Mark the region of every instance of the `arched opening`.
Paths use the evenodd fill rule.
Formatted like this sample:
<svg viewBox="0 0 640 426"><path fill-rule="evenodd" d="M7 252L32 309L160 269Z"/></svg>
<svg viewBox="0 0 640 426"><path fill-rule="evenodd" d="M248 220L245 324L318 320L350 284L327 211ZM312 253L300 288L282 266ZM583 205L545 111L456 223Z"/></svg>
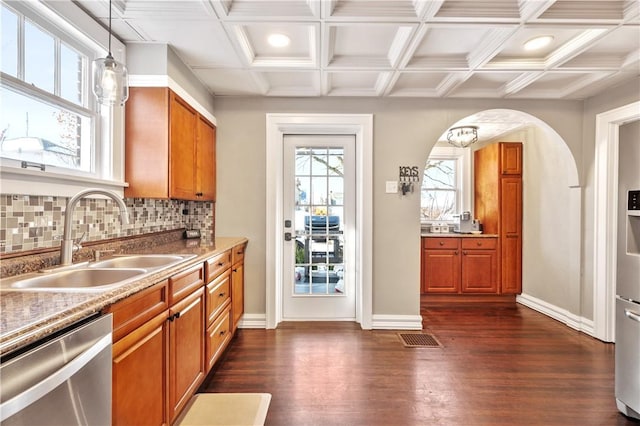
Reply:
<svg viewBox="0 0 640 426"><path fill-rule="evenodd" d="M581 193L577 164L567 144L557 132L543 121L529 114L517 110L495 109L480 112L451 124L451 126L470 125L478 126L479 141L466 150L473 151L495 142L523 142L523 225L522 294L517 298L518 302L542 312L574 328L592 334L592 324L581 317ZM446 145L446 131L435 146L434 153ZM473 176L473 156L470 152L469 176ZM473 199L467 205L473 209ZM471 178L470 189L473 193L473 183Z"/></svg>

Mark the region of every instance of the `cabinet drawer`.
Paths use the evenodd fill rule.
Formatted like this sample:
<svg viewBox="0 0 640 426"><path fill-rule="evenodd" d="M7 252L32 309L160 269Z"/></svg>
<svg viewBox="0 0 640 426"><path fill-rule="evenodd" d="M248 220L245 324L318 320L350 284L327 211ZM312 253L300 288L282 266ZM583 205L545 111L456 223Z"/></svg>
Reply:
<svg viewBox="0 0 640 426"><path fill-rule="evenodd" d="M113 342L117 341L162 312L168 309L167 280L139 292L106 308L105 312L113 314Z"/></svg>
<svg viewBox="0 0 640 426"><path fill-rule="evenodd" d="M423 248L430 249L455 249L459 248L460 238L450 237L440 237L442 238L434 237L423 238Z"/></svg>
<svg viewBox="0 0 640 426"><path fill-rule="evenodd" d="M230 309L228 306L214 323L207 329L206 338L206 349L207 371L210 370L226 347L231 337L230 326Z"/></svg>
<svg viewBox="0 0 640 426"><path fill-rule="evenodd" d="M462 238L462 249L495 249L497 246L497 238L488 238Z"/></svg>
<svg viewBox="0 0 640 426"><path fill-rule="evenodd" d="M228 250L209 259L205 263L206 267L206 271L207 283L211 282L214 279L224 270L230 268L231 264L231 250Z"/></svg>
<svg viewBox="0 0 640 426"><path fill-rule="evenodd" d="M228 269L213 281L207 285L206 300L207 324L211 324L216 317L225 306L230 303L230 281L231 271Z"/></svg>
<svg viewBox="0 0 640 426"><path fill-rule="evenodd" d="M200 287L204 284L203 277L203 269L202 265L198 264L169 278L169 283L170 305L172 305L190 294L199 287Z"/></svg>
<svg viewBox="0 0 640 426"><path fill-rule="evenodd" d="M246 245L247 245L245 242L244 244L238 245L233 248L232 253L232 264L234 265L244 260Z"/></svg>

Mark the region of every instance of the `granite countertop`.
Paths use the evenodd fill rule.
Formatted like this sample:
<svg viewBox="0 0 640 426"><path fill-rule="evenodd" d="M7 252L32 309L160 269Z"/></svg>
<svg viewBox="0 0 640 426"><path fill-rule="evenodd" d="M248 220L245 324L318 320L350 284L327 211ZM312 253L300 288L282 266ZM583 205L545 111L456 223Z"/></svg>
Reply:
<svg viewBox="0 0 640 426"><path fill-rule="evenodd" d="M483 234L485 233L477 234L453 233L434 233L422 232L420 237L435 237L439 238L443 237L448 238L454 237L459 238L496 238L499 236L496 234Z"/></svg>
<svg viewBox="0 0 640 426"><path fill-rule="evenodd" d="M230 249L234 246L247 241L245 237L217 237L214 241L206 242L199 240L178 240L144 249L139 249L130 254L191 254L197 256L179 263L169 268L153 273L133 282L114 289L91 293L73 292L0 291L0 355L4 355L99 312L107 306L155 284L185 268L205 260L216 254Z"/></svg>

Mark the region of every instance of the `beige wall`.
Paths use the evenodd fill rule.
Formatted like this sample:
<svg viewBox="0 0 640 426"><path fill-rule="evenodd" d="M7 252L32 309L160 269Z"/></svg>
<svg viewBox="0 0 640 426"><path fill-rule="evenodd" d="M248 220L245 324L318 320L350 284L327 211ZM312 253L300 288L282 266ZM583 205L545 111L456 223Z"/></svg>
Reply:
<svg viewBox="0 0 640 426"><path fill-rule="evenodd" d="M580 164L583 180L583 200L582 265L582 316L586 318L593 318L594 264L594 176L595 154L595 123L596 115L640 100L640 77L627 83L610 89L597 96L590 98L585 101L582 127L584 136L583 141L582 157Z"/></svg>
<svg viewBox="0 0 640 426"><path fill-rule="evenodd" d="M398 166L403 165L422 167L435 141L450 125L467 116L486 109L504 108L522 111L540 119L556 131L566 143L575 158L582 159L582 125L583 103L579 101L517 101L495 100L461 100L350 98L300 99L215 98L215 114L218 121L218 192L216 226L216 235L246 235L250 240L246 262L246 312L256 314L265 313L265 233L266 229L264 187L265 183L265 113L370 113L374 115L373 213L373 313L391 315L415 315L419 313L420 252L419 226L419 192L403 197L383 193L385 180L397 180ZM564 205L549 205L549 211L564 212ZM551 204L561 202L562 195L554 194L550 199ZM579 302L565 304L566 309L575 310ZM541 290L541 296L546 297L547 290ZM554 159L550 164L558 167Z"/></svg>

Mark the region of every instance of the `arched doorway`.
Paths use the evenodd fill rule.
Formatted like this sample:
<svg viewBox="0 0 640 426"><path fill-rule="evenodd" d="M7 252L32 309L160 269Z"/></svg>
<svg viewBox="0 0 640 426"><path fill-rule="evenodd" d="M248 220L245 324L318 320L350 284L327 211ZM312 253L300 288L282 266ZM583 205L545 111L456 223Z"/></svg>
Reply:
<svg viewBox="0 0 640 426"><path fill-rule="evenodd" d="M567 144L557 132L543 121L523 111L500 109L482 111L450 125L478 125L481 140L471 149L477 149L485 144L500 141L514 141L523 142L524 151L523 202L523 293L517 298L518 302L537 310L576 329L593 334L592 322L582 317L581 296L581 264L582 192L579 181L577 164ZM482 130L491 121L499 123L493 135L483 137Z"/></svg>

